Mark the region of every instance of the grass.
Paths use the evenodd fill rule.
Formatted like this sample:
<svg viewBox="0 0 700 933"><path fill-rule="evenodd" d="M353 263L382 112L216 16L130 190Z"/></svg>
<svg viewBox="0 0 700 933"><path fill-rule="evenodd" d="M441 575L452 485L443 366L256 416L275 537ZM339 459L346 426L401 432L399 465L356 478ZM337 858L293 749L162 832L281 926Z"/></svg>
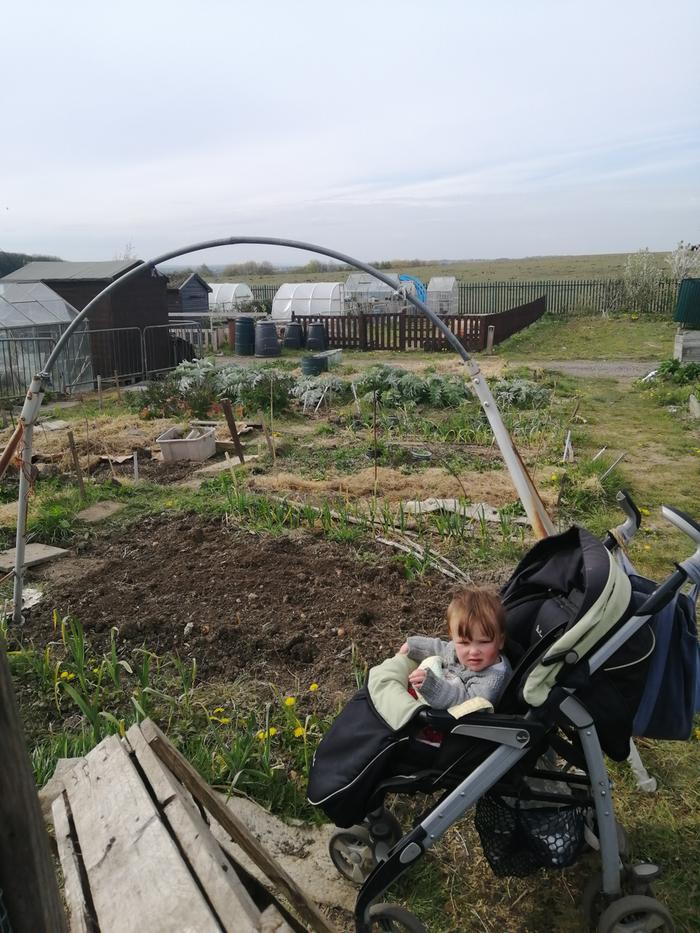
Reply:
<svg viewBox="0 0 700 933"><path fill-rule="evenodd" d="M594 255L542 256L507 259L484 260L428 261L417 265L411 260L398 260L385 272L390 275L401 273L413 275L427 283L432 276L455 276L459 281L472 282L585 279L621 278L627 254L598 254ZM327 273L313 273L284 271L267 276L248 276L249 284L264 284L277 285L287 282L320 281L345 281L349 272ZM665 253L656 253L655 257L659 268L666 272Z"/></svg>
<svg viewBox="0 0 700 933"><path fill-rule="evenodd" d="M633 359L658 361L672 355L676 324L667 319L641 316L634 321L630 315L615 315L607 318L584 316L570 318L565 321L548 316L543 317L525 330L516 334L497 346L496 354L511 361L532 360L612 360Z"/></svg>

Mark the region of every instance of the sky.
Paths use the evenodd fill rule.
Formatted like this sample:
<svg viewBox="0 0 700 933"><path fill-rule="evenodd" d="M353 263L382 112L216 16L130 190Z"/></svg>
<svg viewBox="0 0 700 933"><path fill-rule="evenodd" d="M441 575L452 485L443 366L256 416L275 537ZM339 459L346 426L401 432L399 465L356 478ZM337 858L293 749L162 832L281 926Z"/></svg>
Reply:
<svg viewBox="0 0 700 933"><path fill-rule="evenodd" d="M700 243L700 4L695 0L576 0L355 0L351 3L218 0L123 0L118 4L32 0L3 7L3 140L0 149L0 250L53 254L69 260L114 259L130 245L143 260L212 239L237 236L285 237L323 245L368 261L393 258L466 259L673 249L680 239ZM254 259L286 264L309 261L306 252L243 245L187 254L177 261L226 263Z"/></svg>

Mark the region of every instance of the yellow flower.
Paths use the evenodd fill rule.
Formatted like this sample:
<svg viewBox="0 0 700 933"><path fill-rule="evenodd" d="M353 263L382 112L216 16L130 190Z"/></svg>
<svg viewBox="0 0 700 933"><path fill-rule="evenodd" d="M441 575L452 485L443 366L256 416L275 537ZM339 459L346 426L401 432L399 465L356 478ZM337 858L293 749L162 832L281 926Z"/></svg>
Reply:
<svg viewBox="0 0 700 933"><path fill-rule="evenodd" d="M316 692L319 688L319 687L318 683L314 682L309 686L309 691L312 692Z"/></svg>
<svg viewBox="0 0 700 933"><path fill-rule="evenodd" d="M276 732L278 731L275 727L271 727L269 730L269 736L271 737L278 733Z"/></svg>
<svg viewBox="0 0 700 933"><path fill-rule="evenodd" d="M284 701L284 705L288 707L292 707L296 704L296 699L292 696L287 696Z"/></svg>
<svg viewBox="0 0 700 933"><path fill-rule="evenodd" d="M558 475L555 473L553 473L550 478L551 481L555 481L558 479Z"/></svg>
<svg viewBox="0 0 700 933"><path fill-rule="evenodd" d="M293 733L295 737L300 737L305 735L305 730L303 726L299 725L294 729L294 733Z"/></svg>
<svg viewBox="0 0 700 933"><path fill-rule="evenodd" d="M224 716L219 719L220 723L225 725L230 723L230 718Z"/></svg>
<svg viewBox="0 0 700 933"><path fill-rule="evenodd" d="M278 733L276 727L270 727L269 730L262 730L258 732L256 737L260 741L264 741Z"/></svg>
<svg viewBox="0 0 700 933"><path fill-rule="evenodd" d="M694 737L698 740L700 741L700 728L696 728L694 731Z"/></svg>
<svg viewBox="0 0 700 933"><path fill-rule="evenodd" d="M267 736L266 732L262 730L261 730L257 733L256 738L260 741L264 741Z"/></svg>
<svg viewBox="0 0 700 933"><path fill-rule="evenodd" d="M651 550L651 546L647 544L644 545L644 550L646 551Z"/></svg>
<svg viewBox="0 0 700 933"><path fill-rule="evenodd" d="M62 680L66 681L70 681L75 679L75 675L74 673L70 673L66 671L62 671L60 676Z"/></svg>
<svg viewBox="0 0 700 933"><path fill-rule="evenodd" d="M92 669L93 673L97 675L100 673L100 668L96 667L95 667L93 668Z"/></svg>
<svg viewBox="0 0 700 933"><path fill-rule="evenodd" d="M218 707L213 710L213 714L216 715L222 714L224 712L224 708L220 707Z"/></svg>

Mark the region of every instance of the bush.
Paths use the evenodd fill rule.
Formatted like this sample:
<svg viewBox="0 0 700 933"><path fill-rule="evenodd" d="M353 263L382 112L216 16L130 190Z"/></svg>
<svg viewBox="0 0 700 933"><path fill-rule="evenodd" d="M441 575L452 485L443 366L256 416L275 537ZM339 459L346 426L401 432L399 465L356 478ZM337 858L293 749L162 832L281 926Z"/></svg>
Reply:
<svg viewBox="0 0 700 933"><path fill-rule="evenodd" d="M375 391L383 405L390 407L397 407L408 404L422 404L437 408L458 407L471 393L464 380L454 375L443 375L433 374L423 378L415 373L401 368L380 364L368 369L359 377L355 384L359 394L366 398L371 398Z"/></svg>
<svg viewBox="0 0 700 933"><path fill-rule="evenodd" d="M551 394L548 388L531 380L522 378L500 380L493 386L493 394L498 404L520 409L528 409L543 408L549 404Z"/></svg>

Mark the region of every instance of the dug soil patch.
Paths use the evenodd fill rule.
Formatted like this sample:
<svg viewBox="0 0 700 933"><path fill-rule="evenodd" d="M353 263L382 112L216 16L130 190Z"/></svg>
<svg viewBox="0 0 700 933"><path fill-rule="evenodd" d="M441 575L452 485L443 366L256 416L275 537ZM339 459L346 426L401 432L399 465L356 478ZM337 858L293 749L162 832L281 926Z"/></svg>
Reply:
<svg viewBox="0 0 700 933"><path fill-rule="evenodd" d="M306 532L280 536L260 535L198 516L162 516L94 538L84 552L33 574L44 581L46 597L27 622L23 637L43 645L57 637L52 626L52 609L78 618L96 652L105 649L112 625L118 628L118 643L125 654L142 645L160 654L177 651L184 658L196 658L200 677L216 681L246 674L289 691L318 681L328 702L352 690L352 644L361 662L375 663L396 651L410 633L443 634L445 610L453 584L438 574L409 581L390 551L369 543L364 559L352 548Z"/></svg>

